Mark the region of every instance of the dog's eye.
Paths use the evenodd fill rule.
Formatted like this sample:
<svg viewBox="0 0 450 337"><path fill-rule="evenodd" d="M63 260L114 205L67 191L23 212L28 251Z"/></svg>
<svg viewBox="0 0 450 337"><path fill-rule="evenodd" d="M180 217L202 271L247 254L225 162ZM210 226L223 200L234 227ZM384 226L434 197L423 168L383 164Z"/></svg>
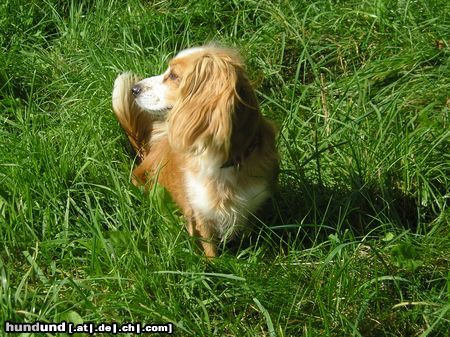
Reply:
<svg viewBox="0 0 450 337"><path fill-rule="evenodd" d="M168 80L169 79L173 81L177 80L178 78L178 77L175 73L171 72L170 72L168 76Z"/></svg>

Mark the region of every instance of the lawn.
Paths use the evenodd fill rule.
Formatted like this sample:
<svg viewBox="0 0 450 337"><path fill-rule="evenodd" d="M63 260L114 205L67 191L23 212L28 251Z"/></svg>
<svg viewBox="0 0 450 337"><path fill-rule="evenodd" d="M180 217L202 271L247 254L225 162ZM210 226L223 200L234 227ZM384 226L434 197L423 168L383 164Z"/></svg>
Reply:
<svg viewBox="0 0 450 337"><path fill-rule="evenodd" d="M66 1L50 0L4 0L0 6L0 289L0 335L5 334L6 323L65 322L80 326L86 323L172 323L175 336L449 336L450 316L450 4L447 0L254 1L118 0ZM126 138L110 110L113 79L122 71L132 71L143 76L159 74L178 50L212 41L239 49L245 60L264 114L279 125L278 147L282 158L279 185L274 197L252 221L253 229L240 240L221 245L221 256L208 263L183 227L183 221L161 187L145 193L131 184L133 161ZM24 332L21 336L51 335Z"/></svg>

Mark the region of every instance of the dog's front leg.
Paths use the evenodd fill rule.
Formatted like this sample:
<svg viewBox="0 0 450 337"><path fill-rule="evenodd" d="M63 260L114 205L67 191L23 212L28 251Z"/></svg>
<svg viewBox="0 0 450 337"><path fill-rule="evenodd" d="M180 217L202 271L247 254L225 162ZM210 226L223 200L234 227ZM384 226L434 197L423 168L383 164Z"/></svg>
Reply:
<svg viewBox="0 0 450 337"><path fill-rule="evenodd" d="M199 246L204 250L205 256L211 259L217 256L217 247L214 227L212 221L205 219L198 215L189 219L188 218L187 228L188 232L192 237L196 238L200 241Z"/></svg>

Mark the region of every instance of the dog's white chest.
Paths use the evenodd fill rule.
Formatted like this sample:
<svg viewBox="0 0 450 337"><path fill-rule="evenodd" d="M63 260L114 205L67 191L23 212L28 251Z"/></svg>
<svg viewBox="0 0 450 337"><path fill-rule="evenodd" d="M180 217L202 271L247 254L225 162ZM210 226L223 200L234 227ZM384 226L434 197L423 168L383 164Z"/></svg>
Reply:
<svg viewBox="0 0 450 337"><path fill-rule="evenodd" d="M186 180L188 196L191 204L194 209L206 215L212 212L214 202L210 199L209 194L207 180L201 176L188 173L186 176Z"/></svg>
<svg viewBox="0 0 450 337"><path fill-rule="evenodd" d="M186 175L186 184L190 203L193 209L204 217L214 221L218 226L216 229L219 236L224 236L227 231L238 223L243 223L250 213L254 212L269 195L269 191L265 182L260 181L241 185L236 182L236 177L232 175L234 174L230 168L230 174L226 173L218 179L212 179L203 175L188 173Z"/></svg>

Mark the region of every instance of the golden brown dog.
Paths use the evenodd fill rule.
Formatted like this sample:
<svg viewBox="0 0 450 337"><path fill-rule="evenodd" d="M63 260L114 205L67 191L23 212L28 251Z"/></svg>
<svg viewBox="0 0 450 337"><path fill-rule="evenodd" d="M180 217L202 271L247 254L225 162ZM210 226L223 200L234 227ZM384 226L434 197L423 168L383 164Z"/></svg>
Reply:
<svg viewBox="0 0 450 337"><path fill-rule="evenodd" d="M233 50L211 46L204 46L184 50L171 60L166 71L161 75L139 80L130 73L121 74L115 81L112 100L114 113L142 161L133 171L135 184L146 184L155 180L168 190L182 211L190 234L200 239L206 256L213 257L217 255L217 242L232 235L240 226L244 226L248 218L270 195L278 174L278 155L275 144L275 130L272 124L261 115L254 90L249 82L239 55Z"/></svg>

